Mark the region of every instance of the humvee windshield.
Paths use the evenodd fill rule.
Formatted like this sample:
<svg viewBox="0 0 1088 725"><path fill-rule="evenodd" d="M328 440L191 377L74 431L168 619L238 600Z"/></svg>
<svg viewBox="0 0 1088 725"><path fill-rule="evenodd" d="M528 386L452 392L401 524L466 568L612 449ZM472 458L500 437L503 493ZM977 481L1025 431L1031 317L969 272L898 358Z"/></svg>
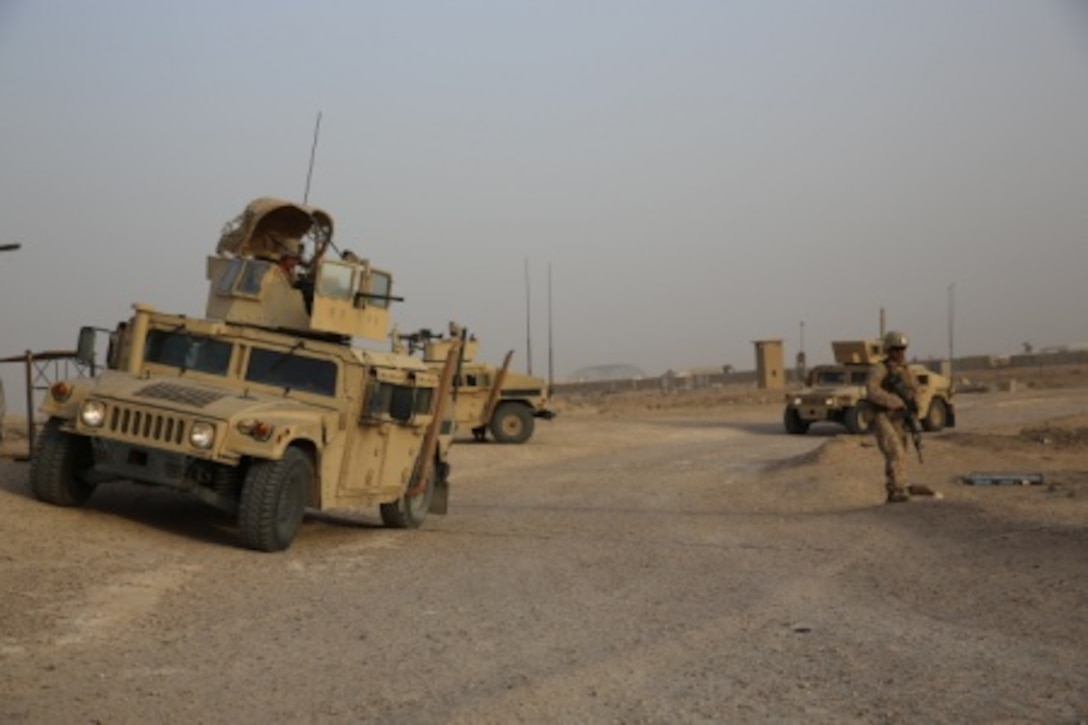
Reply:
<svg viewBox="0 0 1088 725"><path fill-rule="evenodd" d="M867 382L868 371L864 370L854 370L849 372L842 370L825 370L816 372L812 385L841 385L846 384L848 379L850 385L863 385Z"/></svg>
<svg viewBox="0 0 1088 725"><path fill-rule="evenodd" d="M153 330L148 331L144 358L147 362L216 375L226 375L233 347L231 343L191 334L181 331Z"/></svg>
<svg viewBox="0 0 1088 725"><path fill-rule="evenodd" d="M295 355L290 353L253 347L250 354L245 376L246 381L333 397L336 395L337 365L332 361Z"/></svg>

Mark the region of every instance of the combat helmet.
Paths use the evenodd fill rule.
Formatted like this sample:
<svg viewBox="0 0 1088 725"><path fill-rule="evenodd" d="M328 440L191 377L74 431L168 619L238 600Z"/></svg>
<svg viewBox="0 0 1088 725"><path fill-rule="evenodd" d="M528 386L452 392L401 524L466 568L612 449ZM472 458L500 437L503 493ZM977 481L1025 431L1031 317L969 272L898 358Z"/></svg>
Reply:
<svg viewBox="0 0 1088 725"><path fill-rule="evenodd" d="M888 331L884 336L883 340L884 350L890 350L894 348L908 348L908 339L905 333L898 331Z"/></svg>

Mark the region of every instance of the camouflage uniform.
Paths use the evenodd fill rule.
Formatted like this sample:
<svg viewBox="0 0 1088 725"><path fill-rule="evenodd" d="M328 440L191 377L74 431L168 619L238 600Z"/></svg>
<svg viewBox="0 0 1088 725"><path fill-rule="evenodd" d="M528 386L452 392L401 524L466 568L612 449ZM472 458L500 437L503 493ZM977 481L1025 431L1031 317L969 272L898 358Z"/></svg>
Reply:
<svg viewBox="0 0 1088 725"><path fill-rule="evenodd" d="M901 363L888 359L874 365L867 379L867 399L874 409L873 427L878 445L885 458L885 485L889 500L907 498L908 494L906 463L908 447L908 432L905 426L906 406L902 399L893 392L897 379L902 380L902 386L912 400L917 397L917 384L906 363Z"/></svg>

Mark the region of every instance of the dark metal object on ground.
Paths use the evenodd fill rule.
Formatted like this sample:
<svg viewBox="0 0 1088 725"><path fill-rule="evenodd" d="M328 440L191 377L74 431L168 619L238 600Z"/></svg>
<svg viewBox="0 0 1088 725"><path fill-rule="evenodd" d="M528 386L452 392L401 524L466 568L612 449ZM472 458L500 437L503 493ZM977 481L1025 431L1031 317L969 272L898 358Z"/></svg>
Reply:
<svg viewBox="0 0 1088 725"><path fill-rule="evenodd" d="M1041 473L987 473L973 472L962 477L963 482L968 485L1043 485L1046 477Z"/></svg>

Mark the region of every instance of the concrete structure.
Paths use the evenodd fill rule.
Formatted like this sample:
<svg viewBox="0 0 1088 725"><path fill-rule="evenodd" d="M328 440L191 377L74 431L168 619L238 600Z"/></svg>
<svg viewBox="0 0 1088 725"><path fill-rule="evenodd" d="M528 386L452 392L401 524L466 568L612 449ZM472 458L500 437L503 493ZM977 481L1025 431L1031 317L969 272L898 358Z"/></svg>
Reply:
<svg viewBox="0 0 1088 725"><path fill-rule="evenodd" d="M783 342L780 338L776 340L758 340L754 342L756 353L756 375L758 389L780 389L785 387L785 374Z"/></svg>

